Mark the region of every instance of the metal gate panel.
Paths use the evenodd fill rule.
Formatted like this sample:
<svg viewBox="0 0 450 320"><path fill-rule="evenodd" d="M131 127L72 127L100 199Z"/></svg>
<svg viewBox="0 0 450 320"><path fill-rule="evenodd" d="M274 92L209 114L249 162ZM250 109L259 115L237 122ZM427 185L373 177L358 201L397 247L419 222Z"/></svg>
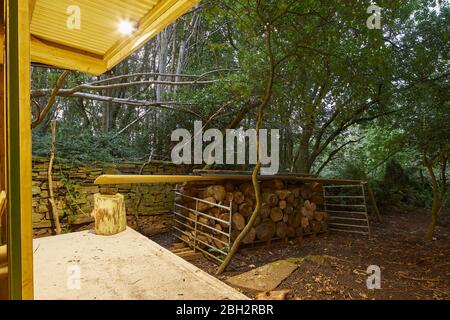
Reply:
<svg viewBox="0 0 450 320"><path fill-rule="evenodd" d="M349 233L361 234L370 236L371 231L367 211L364 185L363 183L359 185L335 185L323 186L324 207L329 216L328 225L330 231L344 232Z"/></svg>
<svg viewBox="0 0 450 320"><path fill-rule="evenodd" d="M186 195L179 191L178 184L175 190L175 199L173 208L175 237L185 243L196 252L199 251L219 262L222 262L224 258L228 253L231 243L231 231L232 225L231 221L232 215L232 201L230 201L229 206L210 202L206 200ZM224 220L199 210L199 203L205 203L211 208L219 208L223 213L228 213L229 219ZM195 209L188 207L181 203L177 203L176 199L180 197L195 202ZM221 230L219 230L209 224L199 221L201 217L206 218L208 222L213 220L214 224L218 223L225 227ZM209 240L213 241L215 245L212 245L209 241L205 241L201 239L202 234ZM226 240L219 238L218 235L224 236ZM212 232L204 232L205 229L211 230ZM218 248L218 243L224 247Z"/></svg>

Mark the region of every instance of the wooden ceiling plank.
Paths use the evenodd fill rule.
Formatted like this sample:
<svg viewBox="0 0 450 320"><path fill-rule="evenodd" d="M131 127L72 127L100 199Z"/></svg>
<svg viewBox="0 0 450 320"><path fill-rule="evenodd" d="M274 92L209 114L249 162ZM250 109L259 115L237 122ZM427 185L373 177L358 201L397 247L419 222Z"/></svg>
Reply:
<svg viewBox="0 0 450 320"><path fill-rule="evenodd" d="M59 44L61 46L65 46L69 48L73 48L82 51L86 51L92 54L103 56L105 50L100 49L105 48L108 46L105 44L97 44L93 42L87 42L82 45L77 39L67 38L74 40L69 42L69 41L58 36L57 37L42 33L34 34L34 37L50 42Z"/></svg>
<svg viewBox="0 0 450 320"><path fill-rule="evenodd" d="M69 47L73 47L98 54L104 54L122 37L117 30L117 26L120 20L124 18L128 18L138 21L153 7L151 4L146 4L140 0L133 3L128 3L127 6L119 2L116 3L108 1L107 4L103 1L96 2L78 1L81 8L82 30L70 30L65 28L67 14L64 8L68 4L64 1L60 1L55 4L51 1L45 0L38 0L31 29L32 34L40 38ZM135 6L139 3L141 6L145 4L145 10Z"/></svg>
<svg viewBox="0 0 450 320"><path fill-rule="evenodd" d="M149 40L155 36L166 27L182 15L199 2L199 0L168 0L166 1L161 1L142 19L138 28L133 36L119 42L110 49L105 55L104 59L109 70L111 68L135 51L139 49Z"/></svg>
<svg viewBox="0 0 450 320"><path fill-rule="evenodd" d="M95 75L101 74L115 65L143 46L149 40L192 7L197 4L200 0L133 0L125 5L115 0L111 0L108 9L103 10L103 17L99 1L94 3L82 0L78 3L83 6L91 5L96 14L89 11L83 14L93 21L93 25L100 24L84 30L83 34L74 33L70 34L63 28L57 32L52 33L56 25L54 21L64 22L65 14L58 9L54 14L49 14L56 9L50 6L50 0L37 0L35 4L34 19L31 28L32 35L31 46L33 61L66 69L75 69ZM109 14L116 11L127 12L134 9L134 13L141 12L145 7L149 11L140 19L138 28L134 34L125 38L120 36L116 28L115 16ZM105 26L105 22L112 27ZM117 21L121 18L119 14Z"/></svg>
<svg viewBox="0 0 450 320"><path fill-rule="evenodd" d="M113 57L124 48L135 42L139 37L148 32L148 30L152 22L153 22L165 12L174 6L179 0L165 0L159 2L150 12L139 21L139 25L137 30L131 36L126 39L120 39L105 55L105 60L109 60ZM185 2L187 0L180 0Z"/></svg>
<svg viewBox="0 0 450 320"><path fill-rule="evenodd" d="M75 70L88 73L94 75L99 75L107 71L106 65L99 55L97 58L95 55L76 51L71 48L66 48L47 43L33 36L31 38L31 55L32 61L70 70Z"/></svg>

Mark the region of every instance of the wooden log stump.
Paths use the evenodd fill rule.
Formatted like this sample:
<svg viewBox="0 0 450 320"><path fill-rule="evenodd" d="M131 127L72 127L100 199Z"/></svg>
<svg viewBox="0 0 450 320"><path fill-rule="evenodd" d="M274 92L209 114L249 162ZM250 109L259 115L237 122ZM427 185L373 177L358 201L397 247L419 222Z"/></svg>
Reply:
<svg viewBox="0 0 450 320"><path fill-rule="evenodd" d="M250 231L243 240L242 242L245 244L249 244L254 242L256 237L256 230L255 228L251 228Z"/></svg>
<svg viewBox="0 0 450 320"><path fill-rule="evenodd" d="M321 233L327 229L327 214L323 209L322 186L318 183L300 183L278 179L261 181L261 191L262 201L260 214L253 222L253 228L243 243L254 243L260 241L266 242L275 237L283 239L289 239L301 238L306 235ZM186 198L183 202L188 208L195 209L208 214L212 217L219 218L225 221L217 221L201 217L199 221L212 228L199 226L199 230L205 232L208 242L219 249L220 243L212 238L220 235L220 230L227 232L231 229L233 241L249 221L255 207L255 195L253 185L248 182L224 181L220 184L197 184L183 185L183 189L192 196L208 201L206 203L193 201ZM227 205L231 202L232 210L231 227L225 222L230 220L230 214L219 208L212 206L223 202ZM187 217L193 214L187 211L184 213ZM187 224L194 225L190 220ZM195 219L195 214L190 218Z"/></svg>
<svg viewBox="0 0 450 320"><path fill-rule="evenodd" d="M226 190L224 186L220 185L214 185L207 187L206 191L207 197L212 197L217 201L219 202L224 200L226 196Z"/></svg>
<svg viewBox="0 0 450 320"><path fill-rule="evenodd" d="M125 230L127 225L125 204L123 195L118 193L113 195L98 193L94 195L94 208L91 215L95 220L95 232L99 235L111 235L116 234Z"/></svg>
<svg viewBox="0 0 450 320"><path fill-rule="evenodd" d="M296 231L294 227L292 226L288 226L287 231L287 237L290 238L294 238L296 235Z"/></svg>
<svg viewBox="0 0 450 320"><path fill-rule="evenodd" d="M239 213L234 213L232 216L232 224L233 228L239 231L243 230L246 224L245 222L245 218Z"/></svg>
<svg viewBox="0 0 450 320"><path fill-rule="evenodd" d="M270 216L271 218L274 222L278 222L282 220L283 218L283 211L278 207L273 207L271 210Z"/></svg>
<svg viewBox="0 0 450 320"><path fill-rule="evenodd" d="M243 193L239 191L237 191L233 193L233 197L234 203L239 204L243 203L245 198L244 197Z"/></svg>
<svg viewBox="0 0 450 320"><path fill-rule="evenodd" d="M276 232L276 224L272 221L270 219L266 219L268 220L265 220L256 227L256 237L258 240L265 241L270 241L275 234Z"/></svg>
<svg viewBox="0 0 450 320"><path fill-rule="evenodd" d="M225 189L227 192L231 192L235 191L235 187L233 183L231 182L226 182L225 185Z"/></svg>
<svg viewBox="0 0 450 320"><path fill-rule="evenodd" d="M271 210L271 206L267 204L263 204L261 208L261 217L264 218L268 218L270 216Z"/></svg>
<svg viewBox="0 0 450 320"><path fill-rule="evenodd" d="M284 222L278 222L276 226L276 236L280 238L281 239L283 239L287 237L287 229L288 227L286 223Z"/></svg>

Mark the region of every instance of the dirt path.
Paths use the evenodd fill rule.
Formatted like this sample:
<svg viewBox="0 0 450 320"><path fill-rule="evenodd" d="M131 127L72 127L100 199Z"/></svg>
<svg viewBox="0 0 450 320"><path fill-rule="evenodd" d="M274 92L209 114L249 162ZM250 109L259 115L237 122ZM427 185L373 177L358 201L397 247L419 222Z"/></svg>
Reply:
<svg viewBox="0 0 450 320"><path fill-rule="evenodd" d="M315 259L303 261L295 272L279 285L278 289L291 289L290 299L450 299L450 217L446 216L441 222L437 229L435 240L428 242L423 240L423 234L428 218L426 214L417 212L407 212L391 209L382 224L372 224L373 236L370 240L362 236L334 233L321 236L315 239L307 238L300 244L292 242L288 245L277 243L267 247L243 249L236 257L227 272L218 278L223 280L228 276L241 273L275 260L290 258L312 256L325 256L325 259ZM366 270L369 265L378 265L381 270L381 290L368 290L366 284L367 275ZM212 275L218 267L209 260L202 258L191 262ZM173 240L169 234L153 237L152 239L167 247ZM254 292L243 292L254 298Z"/></svg>

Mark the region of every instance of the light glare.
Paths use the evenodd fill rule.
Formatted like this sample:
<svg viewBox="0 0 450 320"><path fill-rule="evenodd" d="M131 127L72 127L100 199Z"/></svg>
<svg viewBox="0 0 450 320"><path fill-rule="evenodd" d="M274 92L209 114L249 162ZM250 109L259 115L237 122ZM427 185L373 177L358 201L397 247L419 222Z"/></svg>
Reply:
<svg viewBox="0 0 450 320"><path fill-rule="evenodd" d="M129 21L123 20L119 22L118 29L119 32L124 35L129 35L133 33L135 29L134 24L131 22Z"/></svg>

